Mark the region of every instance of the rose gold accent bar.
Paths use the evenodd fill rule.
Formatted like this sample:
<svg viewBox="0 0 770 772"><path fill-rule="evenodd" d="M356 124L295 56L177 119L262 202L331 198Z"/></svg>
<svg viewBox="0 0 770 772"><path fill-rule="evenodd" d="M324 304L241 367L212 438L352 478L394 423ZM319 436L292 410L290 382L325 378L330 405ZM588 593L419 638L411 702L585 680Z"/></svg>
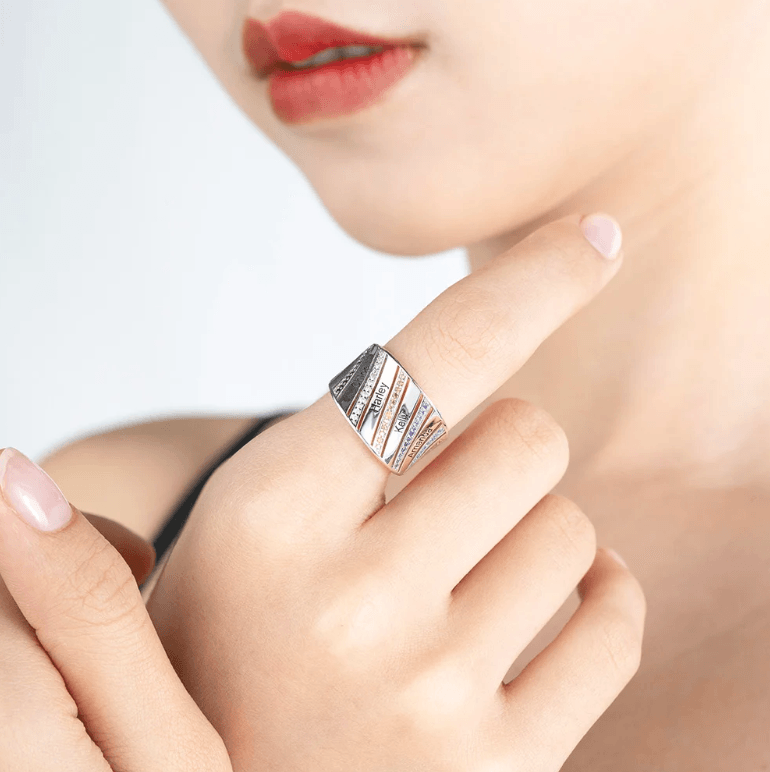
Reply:
<svg viewBox="0 0 770 772"><path fill-rule="evenodd" d="M404 369L397 365L386 396L383 402L383 406L380 412L379 417L375 426L371 445L372 443L373 448L376 442L380 427L391 400L399 375Z"/></svg>
<svg viewBox="0 0 770 772"><path fill-rule="evenodd" d="M404 388L409 379L403 367L399 366L396 373L386 404L375 432L373 446L376 453L381 457L394 423L394 418L403 398Z"/></svg>
<svg viewBox="0 0 770 772"><path fill-rule="evenodd" d="M410 377L405 386L401 403L398 410L399 414L405 405L409 413L405 423L398 432L397 426L400 419L398 413L396 416L391 427L391 431L381 457L385 463L391 466L398 460L400 454L403 461L402 447L410 430L413 421L425 396Z"/></svg>

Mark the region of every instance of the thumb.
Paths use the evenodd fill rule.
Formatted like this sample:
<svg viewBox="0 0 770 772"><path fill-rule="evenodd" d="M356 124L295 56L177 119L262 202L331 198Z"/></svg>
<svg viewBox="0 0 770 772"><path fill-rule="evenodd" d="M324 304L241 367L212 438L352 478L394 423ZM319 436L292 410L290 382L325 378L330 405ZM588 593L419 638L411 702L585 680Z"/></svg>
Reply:
<svg viewBox="0 0 770 772"><path fill-rule="evenodd" d="M154 548L152 544L118 522L99 515L83 513L95 528L114 546L131 569L138 585L142 584L154 568L156 556Z"/></svg>
<svg viewBox="0 0 770 772"><path fill-rule="evenodd" d="M133 574L115 547L83 514L69 504L53 480L39 466L12 447L0 452L0 575L43 648L61 674L78 708L78 716L114 770L143 770L232 772L222 740L189 695L172 667L146 609ZM119 527L111 532L121 540L126 536Z"/></svg>

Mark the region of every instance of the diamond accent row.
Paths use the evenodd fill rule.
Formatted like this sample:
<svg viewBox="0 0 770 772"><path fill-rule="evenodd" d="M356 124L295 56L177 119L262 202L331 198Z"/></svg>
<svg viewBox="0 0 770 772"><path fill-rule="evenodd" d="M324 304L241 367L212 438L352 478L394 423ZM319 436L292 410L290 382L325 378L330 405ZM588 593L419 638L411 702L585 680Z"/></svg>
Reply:
<svg viewBox="0 0 770 772"><path fill-rule="evenodd" d="M428 410L432 408L427 399L423 395L421 404L402 443L397 456L392 465L393 470L399 470L401 464L415 434L422 424L422 420Z"/></svg>
<svg viewBox="0 0 770 772"><path fill-rule="evenodd" d="M389 433L396 408L400 403L401 394L407 377L405 370L399 366L399 373L395 385L392 389L390 398L380 420L379 428L373 446L374 452L381 456L385 441Z"/></svg>
<svg viewBox="0 0 770 772"><path fill-rule="evenodd" d="M412 464L416 463L437 440L445 436L446 432L445 428L443 426L433 433L433 434L426 442L413 459Z"/></svg>
<svg viewBox="0 0 770 772"><path fill-rule="evenodd" d="M352 412L349 417L354 426L358 426L358 421L372 391L374 385L378 378L387 354L386 350L382 350L378 355L367 380L363 386Z"/></svg>
<svg viewBox="0 0 770 772"><path fill-rule="evenodd" d="M350 370L345 376L337 385L332 393L336 398L340 395L353 376L356 372L360 364L367 352L365 350L352 365Z"/></svg>

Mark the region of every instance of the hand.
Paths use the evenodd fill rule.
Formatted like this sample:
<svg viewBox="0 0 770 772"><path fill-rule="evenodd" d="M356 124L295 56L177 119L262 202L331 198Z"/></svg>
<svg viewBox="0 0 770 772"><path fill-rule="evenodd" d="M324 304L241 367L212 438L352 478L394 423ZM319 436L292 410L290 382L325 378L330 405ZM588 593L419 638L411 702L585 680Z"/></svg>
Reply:
<svg viewBox="0 0 770 772"><path fill-rule="evenodd" d="M549 493L567 469L568 447L564 432L545 411L516 398L494 401L463 432L444 445L394 498L385 504L384 489L389 473L343 419L328 392L306 409L273 425L220 466L205 486L148 602L149 612L183 682L224 739L236 772L493 772L554 772L631 678L639 665L645 606L642 589L626 568L596 546L595 532L587 516L569 499ZM552 331L588 302L616 273L621 259L605 260L585 238L575 215L545 226L441 294L384 346L407 368L452 427L506 382ZM581 582L582 603L557 637L508 684L502 682L515 659Z"/></svg>
<svg viewBox="0 0 770 772"><path fill-rule="evenodd" d="M222 740L197 707L172 669L144 606L137 584L151 572L155 556L151 546L118 524L96 515L84 515L69 505L56 485L39 467L13 448L0 453L0 666L0 769L18 772L154 772L233 772Z"/></svg>

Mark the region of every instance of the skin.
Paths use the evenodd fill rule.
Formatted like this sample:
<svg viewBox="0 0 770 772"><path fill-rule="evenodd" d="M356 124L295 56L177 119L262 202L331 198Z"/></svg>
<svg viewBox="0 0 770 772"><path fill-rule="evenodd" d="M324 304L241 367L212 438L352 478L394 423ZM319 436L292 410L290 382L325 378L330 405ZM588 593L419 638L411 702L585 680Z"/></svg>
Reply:
<svg viewBox="0 0 770 772"><path fill-rule="evenodd" d="M384 502L389 472L350 432L328 392L307 408L271 427L218 467L203 489L146 606L119 544L75 509L49 476L13 448L0 453L0 573L8 591L0 600L0 635L6 655L0 663L0 709L13 720L2 741L2 757L18 768L40 768L41 753L59 769L98 770L204 769L224 772L267 769L388 772L555 771L639 668L646 602L640 585L622 561L596 546L595 528L574 501L548 492L563 475L569 459L566 434L546 411L519 399L497 400L444 448L391 502ZM583 218L573 215L550 224L441 294L385 345L400 359L415 362L413 373L439 401L449 433L478 402L507 380L547 336L602 289L622 265L622 254L601 255L583 235ZM509 665L578 585L581 603L558 636L512 681L503 680ZM468 311L484 325L468 325Z"/></svg>
<svg viewBox="0 0 770 772"><path fill-rule="evenodd" d="M186 770L212 772L233 772L226 748L173 669L144 606L137 585L153 566L153 549L121 525L100 516L83 514L71 505L51 478L21 453L11 448L0 451L0 635L3 654L0 664L0 713L3 717L0 753L5 769L71 772Z"/></svg>
<svg viewBox="0 0 770 772"><path fill-rule="evenodd" d="M389 102L343 122L287 127L271 114L264 84L249 77L236 42L242 14L266 20L285 7L280 1L168 0L166 5L244 112L299 166L335 220L360 242L393 254L421 255L465 244L473 272L544 223L572 211L610 211L623 226L625 269L599 298L547 339L523 367L486 402L516 395L548 409L570 440L570 467L556 489L589 511L600 541L614 545L643 582L650 606L642 671L575 752L567 769L614 769L627 763L672 768L758 768L770 762L770 751L756 722L770 720L770 668L764 655L770 622L770 595L765 588L770 550L770 442L770 361L766 355L770 320L770 238L764 225L770 193L770 5L754 0L550 3L487 2L472 14L463 0L363 4L354 0L296 2L290 7L383 35L426 33L429 49L420 69ZM408 481L392 479L389 497Z"/></svg>
<svg viewBox="0 0 770 772"><path fill-rule="evenodd" d="M602 4L489 4L475 17L464 3L308 3L291 6L354 27L394 36L424 30L431 46L421 68L392 99L342 123L287 128L270 113L263 84L250 77L237 46L242 14L269 19L281 4L169 0L168 7L241 108L301 168L338 224L364 244L395 254L415 256L465 244L474 274L544 223L571 212L611 211L624 230L624 268L598 298L548 337L523 366L458 423L452 433L461 433L493 402L515 395L545 408L569 436L570 466L555 488L589 514L599 541L619 549L644 587L649 609L642 666L629 686L596 723L563 767L570 772L627 769L759 769L770 763L770 752L764 739L770 716L770 666L765 653L770 627L770 593L765 589L770 545L768 520L770 462L767 339L770 324L769 240L762 223L770 186L770 99L770 9L765 1ZM550 639L575 609L574 599L560 610L508 674L511 678ZM211 578L219 569L180 540L174 553L179 577L195 557ZM389 502L414 477L389 478L384 495ZM238 580L224 572L224 585L231 591ZM168 582L166 592L179 591L169 570ZM158 604L154 618L169 621Z"/></svg>

